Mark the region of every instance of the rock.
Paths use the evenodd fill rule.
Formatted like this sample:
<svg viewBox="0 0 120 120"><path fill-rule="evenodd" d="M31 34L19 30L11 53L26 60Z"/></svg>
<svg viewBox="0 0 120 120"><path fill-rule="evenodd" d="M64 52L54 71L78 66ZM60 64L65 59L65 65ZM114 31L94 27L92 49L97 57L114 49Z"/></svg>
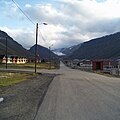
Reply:
<svg viewBox="0 0 120 120"><path fill-rule="evenodd" d="M0 98L0 102L2 102L4 99L5 98Z"/></svg>

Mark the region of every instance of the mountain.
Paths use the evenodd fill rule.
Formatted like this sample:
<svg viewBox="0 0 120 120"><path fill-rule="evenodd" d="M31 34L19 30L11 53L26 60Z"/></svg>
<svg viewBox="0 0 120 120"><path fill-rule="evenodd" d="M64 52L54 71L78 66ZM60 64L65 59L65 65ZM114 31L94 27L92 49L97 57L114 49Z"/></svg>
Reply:
<svg viewBox="0 0 120 120"><path fill-rule="evenodd" d="M24 57L28 57L32 56L32 54L24 48L21 46L23 45L21 45L15 41L5 32L0 30L0 55L6 54L6 37L7 39L7 52L8 50L7 54L10 55L15 55Z"/></svg>
<svg viewBox="0 0 120 120"><path fill-rule="evenodd" d="M38 45L37 46L37 51L39 52L37 52L40 58L43 59L49 59L49 55L50 55L51 59L58 58L58 56L51 51L48 51L50 50L48 48ZM34 54L35 54L35 45L31 47L29 51L30 52ZM50 52L50 53L50 54L48 53Z"/></svg>
<svg viewBox="0 0 120 120"><path fill-rule="evenodd" d="M51 51L59 56L64 56L66 54L62 53L62 49L66 49L64 48L57 48L59 49L55 49Z"/></svg>
<svg viewBox="0 0 120 120"><path fill-rule="evenodd" d="M77 44L79 45L75 45L67 48L61 48L53 50L53 52L61 56L67 55L67 56L71 54L81 46L81 44Z"/></svg>
<svg viewBox="0 0 120 120"><path fill-rule="evenodd" d="M77 44L79 45L76 45L66 48L61 49L61 51L63 54L70 55L71 54L81 46L81 44Z"/></svg>
<svg viewBox="0 0 120 120"><path fill-rule="evenodd" d="M80 47L67 57L69 58L67 59L77 59L75 58L80 59L105 59L116 58L120 57L120 32L117 33L105 36L99 38L93 39L87 42L84 42L83 45L82 43Z"/></svg>

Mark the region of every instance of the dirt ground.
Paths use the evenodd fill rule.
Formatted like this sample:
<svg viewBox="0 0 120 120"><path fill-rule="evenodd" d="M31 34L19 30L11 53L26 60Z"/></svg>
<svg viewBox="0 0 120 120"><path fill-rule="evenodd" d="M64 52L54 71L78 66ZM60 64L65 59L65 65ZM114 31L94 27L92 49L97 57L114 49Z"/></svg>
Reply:
<svg viewBox="0 0 120 120"><path fill-rule="evenodd" d="M37 113L38 109L40 106L45 94L47 90L49 85L53 79L54 77L54 75L38 75L38 76L31 78L30 79L13 86L6 87L2 88L0 88L0 97L3 97L4 99L4 101L0 103L0 120L34 120L35 117Z"/></svg>

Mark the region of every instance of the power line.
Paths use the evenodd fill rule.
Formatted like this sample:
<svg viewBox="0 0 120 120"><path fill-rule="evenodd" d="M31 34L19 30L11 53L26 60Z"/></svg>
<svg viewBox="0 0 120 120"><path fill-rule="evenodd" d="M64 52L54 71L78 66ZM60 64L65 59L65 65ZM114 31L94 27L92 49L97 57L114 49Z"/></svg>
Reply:
<svg viewBox="0 0 120 120"><path fill-rule="evenodd" d="M23 14L34 26L35 24L29 16L28 18L28 16L19 6L15 1L16 0L12 0L12 1L16 6ZM46 42L47 44L47 42L43 36L39 28L39 31L41 35L42 40ZM46 25L45 22L44 24Z"/></svg>
<svg viewBox="0 0 120 120"><path fill-rule="evenodd" d="M34 26L35 24L32 20L32 19L28 17L28 16L19 6L14 0L12 0L13 2L16 6L23 14Z"/></svg>

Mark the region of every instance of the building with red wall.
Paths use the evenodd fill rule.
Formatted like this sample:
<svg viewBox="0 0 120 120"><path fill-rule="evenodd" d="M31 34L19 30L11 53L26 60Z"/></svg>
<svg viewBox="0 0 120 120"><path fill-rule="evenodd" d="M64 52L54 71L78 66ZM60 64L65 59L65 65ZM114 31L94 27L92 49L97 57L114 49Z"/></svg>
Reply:
<svg viewBox="0 0 120 120"><path fill-rule="evenodd" d="M103 70L105 68L113 68L117 67L118 63L116 60L106 59L96 59L98 60L93 60L92 63L92 69L95 70Z"/></svg>

